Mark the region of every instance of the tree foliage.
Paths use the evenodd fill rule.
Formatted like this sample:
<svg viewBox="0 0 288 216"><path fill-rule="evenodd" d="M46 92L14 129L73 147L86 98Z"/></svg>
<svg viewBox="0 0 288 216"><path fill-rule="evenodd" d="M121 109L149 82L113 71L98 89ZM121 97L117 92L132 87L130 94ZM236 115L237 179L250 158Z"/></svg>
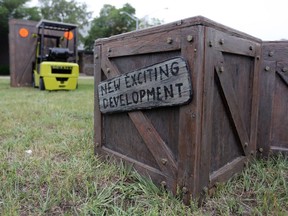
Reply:
<svg viewBox="0 0 288 216"><path fill-rule="evenodd" d="M115 35L131 31L136 29L136 19L138 19L138 25L139 29L153 26L161 24L162 22L161 20L154 18L148 20L144 18L140 19L135 17L135 9L130 4L126 3L123 7L118 9L111 5L107 4L104 5L100 12L100 16L93 19L88 35L84 40L84 45L86 50L92 50L94 45L94 41L99 38L109 37ZM123 12L127 13L131 16L129 16ZM129 17L134 15L134 18Z"/></svg>
<svg viewBox="0 0 288 216"><path fill-rule="evenodd" d="M54 21L70 23L77 24L80 29L87 25L92 15L92 12L89 12L86 3L80 3L75 0L39 0L41 14L44 19L52 20Z"/></svg>
<svg viewBox="0 0 288 216"><path fill-rule="evenodd" d="M20 19L39 20L41 17L39 13L39 11L37 7L32 7L28 8L25 4L31 0L0 0L0 27L5 35L6 32L8 35L8 22L10 18Z"/></svg>
<svg viewBox="0 0 288 216"><path fill-rule="evenodd" d="M118 34L134 30L136 25L135 21L125 14L121 14L122 10L132 15L136 14L135 13L135 9L131 5L127 3L122 8L118 9L111 5L107 4L104 5L100 12L100 16L93 19L90 30L88 32L88 36L85 38L84 43L85 49L89 50L93 50L94 41L99 38L107 37Z"/></svg>

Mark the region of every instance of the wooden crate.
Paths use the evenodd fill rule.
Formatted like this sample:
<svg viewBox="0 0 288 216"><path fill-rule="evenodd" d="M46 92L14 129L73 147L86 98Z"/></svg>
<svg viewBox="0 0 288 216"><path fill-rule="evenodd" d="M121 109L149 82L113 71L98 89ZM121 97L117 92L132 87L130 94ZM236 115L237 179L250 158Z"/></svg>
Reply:
<svg viewBox="0 0 288 216"><path fill-rule="evenodd" d="M38 32L36 28L37 22L33 21L12 19L9 22L9 45L10 67L11 87L28 86L32 86L32 63L35 58L35 55L37 39L32 36ZM21 37L19 32L23 27L29 31L27 37Z"/></svg>
<svg viewBox="0 0 288 216"><path fill-rule="evenodd" d="M225 181L233 175L241 170L251 156L255 154L257 137L257 128L259 97L258 92L259 85L258 81L260 64L261 40L250 36L214 22L203 17L194 17L188 19L156 27L124 34L96 41L94 54L95 70L95 153L102 155L111 155L133 164L141 174L150 176L155 183L166 187L174 193L179 188L183 191L184 201L188 201L191 196L195 197L205 192L219 181ZM151 91L154 86L155 93L159 87L160 97L154 96L157 102L131 106L128 99L135 100L137 96L148 100L137 86L131 77L136 78L139 86L143 86L143 73L147 71L155 70L161 66L170 68L169 60L184 63L180 70L188 70L189 77L178 77L183 84L183 94L188 92L193 96L178 104L180 90L176 88L174 92L174 100L166 102L166 92L163 86L177 85L172 81L154 82L144 84ZM130 87L133 82L132 92L124 89ZM121 90L116 84L121 79ZM125 87L125 76L129 77ZM188 87L190 82L192 91Z"/></svg>
<svg viewBox="0 0 288 216"><path fill-rule="evenodd" d="M260 74L260 99L259 122L258 135L259 133L258 144L259 152L266 156L271 152L279 152L288 153L288 135L287 131L288 125L288 117L287 113L288 109L288 68L288 41L275 41L273 42L263 42L262 55L262 62Z"/></svg>

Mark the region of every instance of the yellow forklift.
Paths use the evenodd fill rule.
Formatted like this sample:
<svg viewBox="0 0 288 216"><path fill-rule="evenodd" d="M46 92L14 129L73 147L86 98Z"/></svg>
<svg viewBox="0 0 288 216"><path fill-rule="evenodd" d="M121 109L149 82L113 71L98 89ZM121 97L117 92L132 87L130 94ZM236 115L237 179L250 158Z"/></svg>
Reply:
<svg viewBox="0 0 288 216"><path fill-rule="evenodd" d="M77 25L45 20L41 20L37 25L37 34L36 57L33 63L33 86L37 87L41 90L74 90L78 87L79 67L77 63Z"/></svg>

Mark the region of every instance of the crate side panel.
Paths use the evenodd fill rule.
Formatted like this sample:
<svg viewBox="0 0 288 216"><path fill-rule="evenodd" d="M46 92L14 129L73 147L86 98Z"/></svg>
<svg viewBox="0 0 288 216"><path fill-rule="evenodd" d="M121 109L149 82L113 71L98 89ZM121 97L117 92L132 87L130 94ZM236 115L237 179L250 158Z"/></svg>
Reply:
<svg viewBox="0 0 288 216"><path fill-rule="evenodd" d="M176 192L177 186L177 174L179 155L179 143L181 140L179 133L183 133L183 126L185 122L180 122L180 111L183 106L173 106L169 107L160 107L136 111L112 114L101 114L103 123L101 147L96 152L108 153L137 165L137 170L144 175L146 171L153 170L154 174L151 177L155 183L161 183L167 186L169 190ZM192 57L198 53L194 53L195 44L187 40L187 33L183 37L181 29L165 31L162 29L158 32L153 32L153 34L145 34L140 37L135 37L121 38L121 40L105 40L101 47L102 51L100 55L101 61L101 69L105 75L101 82L119 75L127 73L177 57L181 57L186 61L189 75L192 73L191 62L195 59ZM185 108L190 111L184 114L190 118L181 118L184 121L190 121L192 113L190 103ZM195 28L193 31L188 32L193 35L195 41L198 33ZM185 44L187 51L182 55L182 44ZM191 155L191 152L181 149L187 155ZM186 182L180 186L189 185L192 183ZM183 172L187 173L195 171L192 168L189 172L185 170ZM194 132L186 136L191 137ZM185 165L185 167L191 167L192 165ZM201 91L199 91L199 97L201 97ZM197 116L201 117L201 112ZM196 83L196 80L191 81Z"/></svg>
<svg viewBox="0 0 288 216"><path fill-rule="evenodd" d="M256 133L255 131L257 124L258 109L256 109L258 105L258 76L259 66L260 44L249 40L209 29L207 36L207 52L212 49L218 52L213 54L215 59L214 75L214 82L211 88L213 93L212 112L212 125L210 169L210 178L211 182L227 180L231 175L240 171L243 166L243 162L251 156L251 152L255 151L256 141ZM212 71L206 71L206 73L212 73Z"/></svg>
<svg viewBox="0 0 288 216"><path fill-rule="evenodd" d="M263 46L261 72L260 82L261 86L260 109L259 127L258 128L259 140L257 144L260 153L266 156L271 152L279 152L288 153L288 143L287 128L288 122L287 113L288 103L287 99L288 85L288 41L271 41L269 42L263 42Z"/></svg>
<svg viewBox="0 0 288 216"><path fill-rule="evenodd" d="M275 84L273 105L272 110L272 116L271 135L272 143L271 143L273 148L277 148L277 147L284 150L284 151L288 151L288 135L287 131L288 125L288 117L287 113L288 107L288 82L283 80L277 73L276 75ZM286 75L287 76L287 80L288 80L288 76Z"/></svg>
<svg viewBox="0 0 288 216"><path fill-rule="evenodd" d="M221 89L221 84L218 78L215 77L213 108L213 120L212 129L213 133L212 137L212 154L216 158L212 158L211 163L212 172L219 169L236 158L244 155L239 137L229 110L230 108L225 100L225 96ZM251 115L252 105L253 79L254 74L253 71L254 62L252 58L245 56L228 53L223 53L224 61L224 67L225 71L222 73L229 73L231 80L226 80L234 91L237 99L239 111L241 110L240 116L243 121L248 137L250 137Z"/></svg>
<svg viewBox="0 0 288 216"><path fill-rule="evenodd" d="M122 114L105 115L105 129L105 146L110 149L132 158L137 161L155 168L158 168L157 164L150 153L138 132L126 113ZM179 119L178 115L179 109L176 105L176 107L161 108L157 108L149 110L143 110L144 115L147 117L172 152L174 157L177 158L178 125ZM172 52L154 53L147 55L143 54L141 55L125 56L114 58L110 58L111 63L115 65L123 74L137 69L142 68L146 65L151 65L179 55L181 54L177 51ZM119 118L119 120L115 119Z"/></svg>

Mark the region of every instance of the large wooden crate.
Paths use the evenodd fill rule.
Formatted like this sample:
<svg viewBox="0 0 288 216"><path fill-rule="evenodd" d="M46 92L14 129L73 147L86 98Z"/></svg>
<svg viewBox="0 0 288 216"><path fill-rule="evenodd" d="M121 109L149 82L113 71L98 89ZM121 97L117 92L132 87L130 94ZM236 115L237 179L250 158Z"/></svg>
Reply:
<svg viewBox="0 0 288 216"><path fill-rule="evenodd" d="M258 96L261 41L258 39L216 23L203 17L195 17L161 26L102 39L96 41L94 57L95 69L95 153L102 155L111 155L133 164L140 173L150 176L155 183L166 187L175 193L178 187L183 191L184 200L188 201L191 195L195 197L205 192L219 181L225 181L243 168L249 158L255 154L256 149L259 96ZM192 88L192 100L187 100L177 105L177 99L175 95L175 104L169 102L165 103L165 99L160 97L158 101L161 107L157 107L158 102L149 106L129 107L122 97L118 95L122 101L118 107L113 101L113 97L119 93L113 82L119 78L125 79L125 73L129 72L126 76L140 77L145 69L163 65L173 58L180 61L178 57L186 62L189 75L187 79ZM103 88L105 84L111 94L103 95ZM162 88L161 83L152 83L156 90L158 85ZM103 101L111 99L110 104L103 105ZM178 77L182 82L188 85L182 78ZM166 80L163 85L170 83ZM135 87L134 92L140 91Z"/></svg>
<svg viewBox="0 0 288 216"><path fill-rule="evenodd" d="M261 88L260 92L259 125L258 132L259 136L258 141L258 150L267 156L271 152L279 152L288 153L288 135L287 131L288 127L288 55L288 41L273 41L269 42L263 42L262 55L262 62L260 74L260 84Z"/></svg>
<svg viewBox="0 0 288 216"><path fill-rule="evenodd" d="M10 67L11 87L28 86L32 86L32 63L35 58L36 52L36 47L37 39L32 35L37 33L37 27L36 29L37 22L33 21L12 19L9 22L9 45ZM26 37L22 37L19 32L22 28L28 30L28 34Z"/></svg>

